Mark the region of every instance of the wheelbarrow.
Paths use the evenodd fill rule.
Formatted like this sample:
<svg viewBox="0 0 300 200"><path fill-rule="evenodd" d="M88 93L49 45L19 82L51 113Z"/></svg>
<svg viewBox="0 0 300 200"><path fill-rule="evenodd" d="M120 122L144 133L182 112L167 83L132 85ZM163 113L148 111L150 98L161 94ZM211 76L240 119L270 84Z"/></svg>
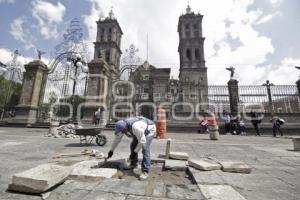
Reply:
<svg viewBox="0 0 300 200"><path fill-rule="evenodd" d="M105 136L100 133L103 131L103 128L77 128L79 129L75 129L75 135L78 135L80 139L80 144L85 143L86 145L90 145L94 140L96 141L97 145L102 146L103 146L106 144L107 140L106 136Z"/></svg>

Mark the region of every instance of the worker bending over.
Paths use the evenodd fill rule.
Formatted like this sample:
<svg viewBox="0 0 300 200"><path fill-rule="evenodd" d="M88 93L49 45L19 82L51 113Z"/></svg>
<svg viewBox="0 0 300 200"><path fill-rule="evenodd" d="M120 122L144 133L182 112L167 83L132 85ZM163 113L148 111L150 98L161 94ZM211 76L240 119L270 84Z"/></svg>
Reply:
<svg viewBox="0 0 300 200"><path fill-rule="evenodd" d="M149 171L151 166L150 147L152 140L156 133L156 127L154 122L144 117L139 116L135 117L131 117L123 120L118 121L115 126L115 137L110 150L107 158L111 158L115 149L120 142L124 134L129 137L133 137L130 146L131 153L129 158L130 160L130 164L129 169L133 169L137 167L138 159L138 152L142 149L143 158L141 168L142 168L142 172L140 176L140 180L144 180L148 178Z"/></svg>

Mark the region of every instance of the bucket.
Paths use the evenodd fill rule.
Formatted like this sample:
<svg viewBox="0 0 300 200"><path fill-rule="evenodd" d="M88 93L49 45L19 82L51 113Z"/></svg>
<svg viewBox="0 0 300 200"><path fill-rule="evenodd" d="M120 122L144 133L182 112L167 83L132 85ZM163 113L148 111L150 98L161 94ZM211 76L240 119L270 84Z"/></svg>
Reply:
<svg viewBox="0 0 300 200"><path fill-rule="evenodd" d="M294 147L294 151L300 151L300 138L294 138L292 139Z"/></svg>
<svg viewBox="0 0 300 200"><path fill-rule="evenodd" d="M218 125L214 125L210 127L209 130L209 136L211 140L218 140L219 138L219 129Z"/></svg>
<svg viewBox="0 0 300 200"><path fill-rule="evenodd" d="M59 121L52 121L50 122L49 133L52 135L58 135L58 133Z"/></svg>

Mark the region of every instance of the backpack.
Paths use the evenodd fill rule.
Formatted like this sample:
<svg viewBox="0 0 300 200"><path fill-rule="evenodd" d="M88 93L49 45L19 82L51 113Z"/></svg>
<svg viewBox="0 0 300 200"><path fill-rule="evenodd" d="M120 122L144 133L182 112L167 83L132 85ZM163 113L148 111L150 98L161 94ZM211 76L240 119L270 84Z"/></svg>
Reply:
<svg viewBox="0 0 300 200"><path fill-rule="evenodd" d="M281 125L283 125L285 123L284 119L281 118L276 121Z"/></svg>

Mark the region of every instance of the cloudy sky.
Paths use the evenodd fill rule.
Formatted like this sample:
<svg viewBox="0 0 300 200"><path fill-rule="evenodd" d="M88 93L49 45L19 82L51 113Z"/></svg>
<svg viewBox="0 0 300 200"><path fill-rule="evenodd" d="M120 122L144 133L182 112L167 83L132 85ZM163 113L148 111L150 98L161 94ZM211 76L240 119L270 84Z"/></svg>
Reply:
<svg viewBox="0 0 300 200"><path fill-rule="evenodd" d="M54 51L54 47L62 41L64 32L73 18L79 18L84 32L84 39L88 46L91 55L93 55L93 42L96 36L96 22L100 16L107 16L112 7L124 33L121 47L124 53L131 43L139 49L138 55L142 58L146 58L146 39L148 34L149 48L149 62L158 67L172 67L172 77L177 78L179 66L177 25L179 16L184 13L187 5L187 0L69 0L0 0L0 60L4 63L11 60L11 53L18 48L22 55L19 59L23 64L37 58L36 49L41 49L47 52L44 62L47 62ZM190 0L190 4L194 12L204 14L203 25L203 33L205 38L205 56L208 72L209 84L226 84L230 74L224 69L232 65L236 68L236 78L243 84L262 84L267 79L276 84L294 84L300 73L293 67L300 64L300 0Z"/></svg>

